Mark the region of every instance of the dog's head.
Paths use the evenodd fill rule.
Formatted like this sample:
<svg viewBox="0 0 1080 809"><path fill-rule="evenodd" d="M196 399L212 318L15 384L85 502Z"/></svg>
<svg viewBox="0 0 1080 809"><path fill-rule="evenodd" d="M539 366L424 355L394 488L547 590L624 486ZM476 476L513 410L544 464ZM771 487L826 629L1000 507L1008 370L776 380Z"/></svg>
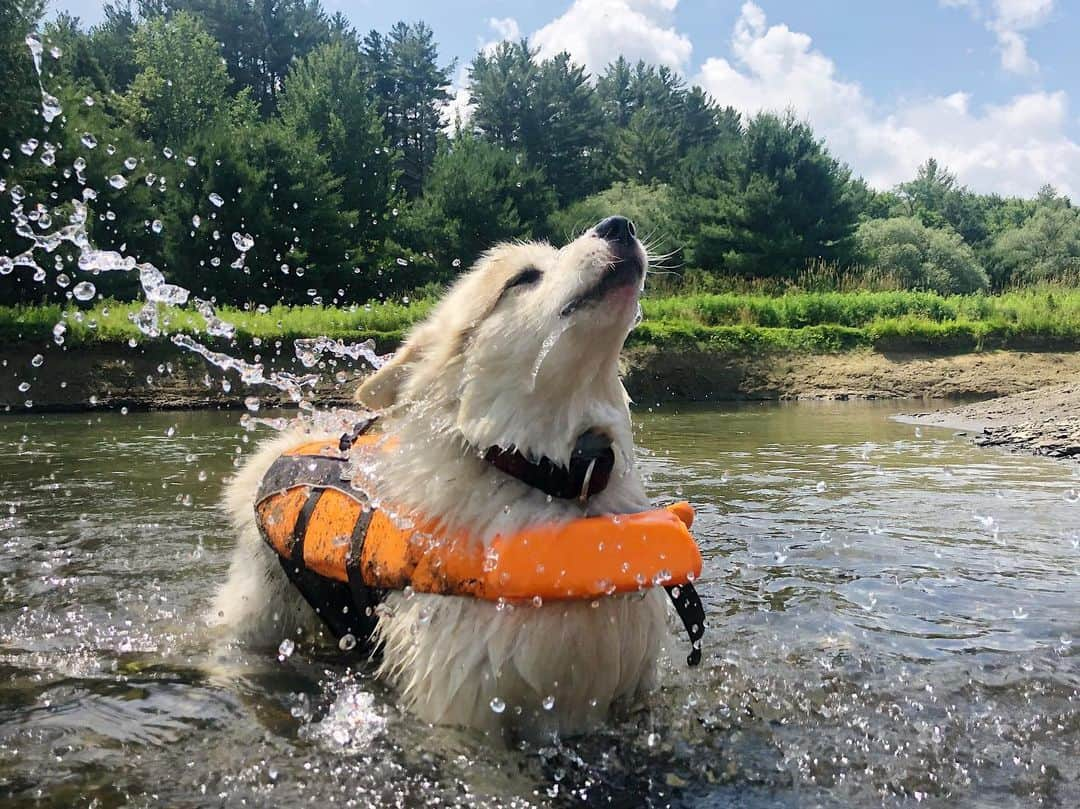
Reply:
<svg viewBox="0 0 1080 809"><path fill-rule="evenodd" d="M559 250L545 243L507 243L496 246L481 257L471 271L460 278L424 322L418 325L392 359L362 385L356 398L373 410L399 406L430 419L433 429L453 433L479 449L498 445L565 462L580 431L591 428L619 431L628 424L625 393L618 378L618 354L635 321L648 258L630 222L622 217L609 217Z"/></svg>

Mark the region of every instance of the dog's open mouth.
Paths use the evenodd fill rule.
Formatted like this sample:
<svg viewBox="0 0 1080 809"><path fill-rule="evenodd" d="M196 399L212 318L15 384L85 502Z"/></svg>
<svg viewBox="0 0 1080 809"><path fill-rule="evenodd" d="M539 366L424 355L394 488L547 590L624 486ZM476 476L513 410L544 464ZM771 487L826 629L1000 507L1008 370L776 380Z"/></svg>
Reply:
<svg viewBox="0 0 1080 809"><path fill-rule="evenodd" d="M571 299L559 314L565 317L585 306L596 304L602 300L613 290L640 286L644 271L640 256L634 245L622 246L617 244L613 248L614 260L596 283L581 294Z"/></svg>

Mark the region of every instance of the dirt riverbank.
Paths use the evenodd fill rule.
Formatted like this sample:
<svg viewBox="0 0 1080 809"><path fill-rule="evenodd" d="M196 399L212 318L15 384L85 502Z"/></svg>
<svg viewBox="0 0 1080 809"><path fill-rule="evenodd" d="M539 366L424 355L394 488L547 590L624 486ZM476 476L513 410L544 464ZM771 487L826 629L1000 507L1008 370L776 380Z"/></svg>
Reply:
<svg viewBox="0 0 1080 809"><path fill-rule="evenodd" d="M1069 382L971 404L925 413L914 413L899 417L903 422L945 427L969 433L976 444L1080 461L1080 374Z"/></svg>
<svg viewBox="0 0 1080 809"><path fill-rule="evenodd" d="M943 356L896 354L856 351L834 354L784 353L744 355L637 347L626 352L626 386L637 403L815 398L991 398L1080 379L1080 352L990 352ZM170 409L243 407L245 396L258 395L264 407L287 403L271 389L248 390L236 377L168 344L148 344L133 348L117 344L65 347L27 343L0 347L0 411L70 411L91 408ZM328 404L345 404L367 368L347 364L324 368L317 398ZM264 347L262 360L272 369L308 372L290 357L278 358ZM252 360L260 351L259 346L232 352ZM379 346L380 351L390 351L393 346Z"/></svg>
<svg viewBox="0 0 1080 809"><path fill-rule="evenodd" d="M736 356L703 352L670 352L644 347L628 354L627 388L638 403L672 400L684 400L906 398L931 399L996 397L1080 378L1080 352L1022 352L1000 351L942 356L855 351L833 354L809 354L787 353Z"/></svg>

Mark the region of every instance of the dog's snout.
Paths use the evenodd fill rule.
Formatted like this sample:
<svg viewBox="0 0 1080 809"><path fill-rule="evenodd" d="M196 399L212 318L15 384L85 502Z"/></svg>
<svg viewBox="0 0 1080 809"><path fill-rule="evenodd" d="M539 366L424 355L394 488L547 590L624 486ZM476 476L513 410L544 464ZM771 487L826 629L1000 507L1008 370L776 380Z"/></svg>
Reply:
<svg viewBox="0 0 1080 809"><path fill-rule="evenodd" d="M631 220L622 216L612 216L602 220L595 226L594 231L597 236L608 241L628 243L635 238L636 230Z"/></svg>

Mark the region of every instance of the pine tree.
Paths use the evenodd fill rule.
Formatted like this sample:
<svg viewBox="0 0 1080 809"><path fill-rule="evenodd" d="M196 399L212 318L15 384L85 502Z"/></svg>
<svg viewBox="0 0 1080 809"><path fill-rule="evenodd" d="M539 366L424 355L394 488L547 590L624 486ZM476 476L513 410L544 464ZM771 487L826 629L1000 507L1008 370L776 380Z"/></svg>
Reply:
<svg viewBox="0 0 1080 809"><path fill-rule="evenodd" d="M402 186L410 197L419 196L435 155L442 125L441 112L443 106L449 99L449 76L453 66L440 67L432 30L423 23L411 25L399 21L385 37L373 31L364 39L363 48L373 80L372 84L390 143L397 153Z"/></svg>
<svg viewBox="0 0 1080 809"><path fill-rule="evenodd" d="M360 54L343 40L337 40L320 47L294 64L285 81L280 104L282 121L291 130L314 137L319 152L327 157L330 169L341 179L341 191L346 207L358 213L357 225L352 240L367 255L377 249L384 237L391 209L396 201L396 181L395 156L383 131L382 121L368 90L368 80Z"/></svg>
<svg viewBox="0 0 1080 809"><path fill-rule="evenodd" d="M481 53L473 61L470 72L470 96L475 108L471 124L490 141L506 148L523 150L532 166L541 169L554 188L562 205L599 190L603 169L603 115L598 97L583 67L574 64L566 52L537 64L535 51L523 40L517 43L501 42L490 55Z"/></svg>
<svg viewBox="0 0 1080 809"><path fill-rule="evenodd" d="M25 41L26 36L34 29L44 13L45 0L10 0L0 4L0 76L4 77L0 84L0 142L6 147L10 147L17 133L27 131L35 120L36 109L41 103L30 53Z"/></svg>
<svg viewBox="0 0 1080 809"><path fill-rule="evenodd" d="M417 248L430 254L435 262L427 268L429 275L416 280L420 283L431 280L446 280L458 271L457 267L467 266L483 251L499 240L543 235L547 220L555 206L555 199L540 170L529 167L524 157L467 132L458 132L441 150L435 162L424 197L414 206L407 223L411 241Z"/></svg>
<svg viewBox="0 0 1080 809"><path fill-rule="evenodd" d="M229 74L233 80L232 93L248 87L265 118L276 109L277 95L292 62L328 40L330 33L327 17L318 0L159 0L166 15L187 10L201 19L208 30L222 45Z"/></svg>

